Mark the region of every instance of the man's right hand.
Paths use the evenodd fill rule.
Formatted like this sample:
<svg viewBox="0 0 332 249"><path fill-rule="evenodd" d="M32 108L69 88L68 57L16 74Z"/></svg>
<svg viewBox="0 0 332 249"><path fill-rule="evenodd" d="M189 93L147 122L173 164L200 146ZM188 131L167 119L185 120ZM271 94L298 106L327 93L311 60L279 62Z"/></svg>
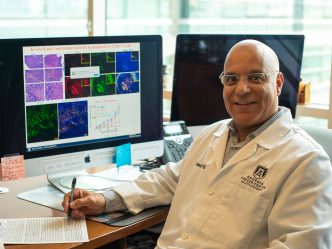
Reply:
<svg viewBox="0 0 332 249"><path fill-rule="evenodd" d="M97 215L103 213L105 208L105 199L103 195L99 193L96 193L90 192L86 190L76 188L74 191L74 200L70 203L70 207L72 208L71 218L84 218L86 214L87 215ZM64 195L64 199L63 200L62 205L64 208L64 212L67 213L68 211L70 198L70 192L68 192L68 193Z"/></svg>

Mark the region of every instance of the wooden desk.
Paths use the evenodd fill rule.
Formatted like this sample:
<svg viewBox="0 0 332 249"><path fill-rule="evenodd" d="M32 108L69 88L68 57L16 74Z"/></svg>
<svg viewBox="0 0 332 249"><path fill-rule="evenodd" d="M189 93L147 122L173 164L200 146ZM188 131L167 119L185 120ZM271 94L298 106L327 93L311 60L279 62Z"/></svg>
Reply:
<svg viewBox="0 0 332 249"><path fill-rule="evenodd" d="M44 186L48 183L45 175L36 177L31 177L21 180L6 182L0 182L0 187L6 187L10 189L9 193L0 194L0 218L23 218L46 217L62 217L67 215L63 212L62 212L17 198L17 194L23 192ZM85 243L73 243L51 244L25 245L5 245L5 248L16 249L21 248L42 249L77 248L81 249L86 248L95 248L123 238L127 236L165 221L168 212L166 211L131 225L123 227L116 227L107 225L90 220L87 220L87 226L89 238L90 241Z"/></svg>

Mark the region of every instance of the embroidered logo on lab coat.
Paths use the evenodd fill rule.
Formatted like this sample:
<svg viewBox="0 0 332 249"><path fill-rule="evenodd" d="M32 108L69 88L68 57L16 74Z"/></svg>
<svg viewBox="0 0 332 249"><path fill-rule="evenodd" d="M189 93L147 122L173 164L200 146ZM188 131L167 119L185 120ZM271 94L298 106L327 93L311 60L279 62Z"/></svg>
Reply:
<svg viewBox="0 0 332 249"><path fill-rule="evenodd" d="M257 179L263 179L266 175L268 170L269 169L260 165L258 165L255 170L253 174L253 176Z"/></svg>
<svg viewBox="0 0 332 249"><path fill-rule="evenodd" d="M247 175L249 176L241 176L241 183L246 185L258 191L261 191L267 188L265 186L263 181L259 180L262 179L266 176L268 169L268 168L261 166L263 165L258 165L254 171L253 174L253 176Z"/></svg>

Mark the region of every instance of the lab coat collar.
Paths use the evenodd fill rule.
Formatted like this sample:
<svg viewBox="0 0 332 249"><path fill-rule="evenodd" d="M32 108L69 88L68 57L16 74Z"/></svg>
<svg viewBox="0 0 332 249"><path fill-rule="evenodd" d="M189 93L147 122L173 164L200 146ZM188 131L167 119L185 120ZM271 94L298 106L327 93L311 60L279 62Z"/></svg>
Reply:
<svg viewBox="0 0 332 249"><path fill-rule="evenodd" d="M282 138L290 131L290 127L292 127L293 123L292 117L289 109L282 107L284 114L279 118L269 127L258 136L251 141L242 149L237 153L227 162L225 166L233 164L246 159L251 156L256 152L258 147L262 147L268 150L272 148L282 142ZM224 156L225 149L228 137L230 131L227 124L230 120L223 120L217 131L214 133L215 139L213 143L213 152L217 161L216 160L216 165L218 166L222 165L222 161ZM215 155L220 155L221 152L223 155L222 157Z"/></svg>
<svg viewBox="0 0 332 249"><path fill-rule="evenodd" d="M275 122L271 124L271 126L261 133L258 137L252 141L256 143L260 146L266 149L270 149L282 143L282 139L285 135L289 133L293 126L293 122L290 110L286 108L283 107L284 111L283 115L275 121Z"/></svg>

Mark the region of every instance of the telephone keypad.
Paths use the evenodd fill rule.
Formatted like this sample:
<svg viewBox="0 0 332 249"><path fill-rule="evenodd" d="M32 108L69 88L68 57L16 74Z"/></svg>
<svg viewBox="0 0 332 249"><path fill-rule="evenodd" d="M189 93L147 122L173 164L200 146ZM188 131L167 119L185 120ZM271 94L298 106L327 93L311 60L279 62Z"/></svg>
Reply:
<svg viewBox="0 0 332 249"><path fill-rule="evenodd" d="M173 121L164 123L163 129L164 133L164 153L161 159L161 163L164 164L168 162L177 162L181 160L184 156L188 148L193 141L192 137L189 133L184 121Z"/></svg>
<svg viewBox="0 0 332 249"><path fill-rule="evenodd" d="M175 162L179 161L184 158L185 153L190 145L192 141L192 140L191 136L190 138L182 139L181 138L172 140L165 141L165 144L171 152L175 160ZM182 144L177 143L179 141ZM175 142L176 140L177 142Z"/></svg>

